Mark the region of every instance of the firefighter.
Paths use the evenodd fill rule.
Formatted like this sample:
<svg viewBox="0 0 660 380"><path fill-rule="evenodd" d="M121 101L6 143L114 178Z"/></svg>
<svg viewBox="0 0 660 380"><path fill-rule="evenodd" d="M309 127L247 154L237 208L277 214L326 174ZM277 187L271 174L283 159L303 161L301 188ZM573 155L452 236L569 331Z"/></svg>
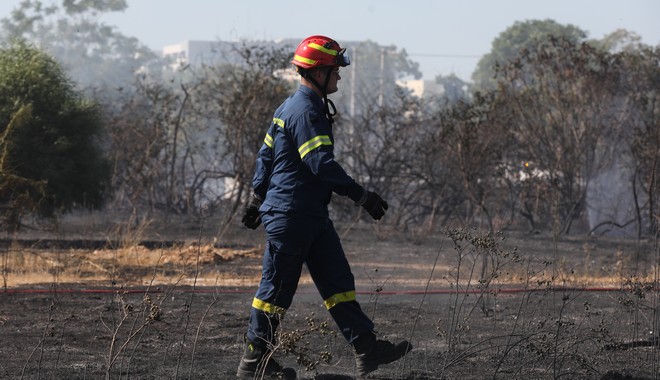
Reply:
<svg viewBox="0 0 660 380"><path fill-rule="evenodd" d="M253 183L253 194L241 220L247 228L255 229L263 222L266 234L266 244L263 258L261 282L252 303L244 353L237 371L238 378L252 378L263 375L277 378L296 379L296 372L291 368L284 368L272 358L276 329L291 303L297 288L303 264L305 264L331 316L347 341L355 350L357 372L362 376L402 357L412 349L410 342L402 341L397 344L377 339L371 319L364 313L356 299L354 278L335 229L327 211L332 193L349 198L368 212L373 219L380 220L389 206L377 193L366 190L349 176L335 159L333 151L334 140L332 126L336 109L327 96L337 91L340 78L339 69L350 65L349 57L336 41L324 36L316 35L304 39L297 47L292 63L300 76L300 85L297 91L278 107L258 153Z"/></svg>

